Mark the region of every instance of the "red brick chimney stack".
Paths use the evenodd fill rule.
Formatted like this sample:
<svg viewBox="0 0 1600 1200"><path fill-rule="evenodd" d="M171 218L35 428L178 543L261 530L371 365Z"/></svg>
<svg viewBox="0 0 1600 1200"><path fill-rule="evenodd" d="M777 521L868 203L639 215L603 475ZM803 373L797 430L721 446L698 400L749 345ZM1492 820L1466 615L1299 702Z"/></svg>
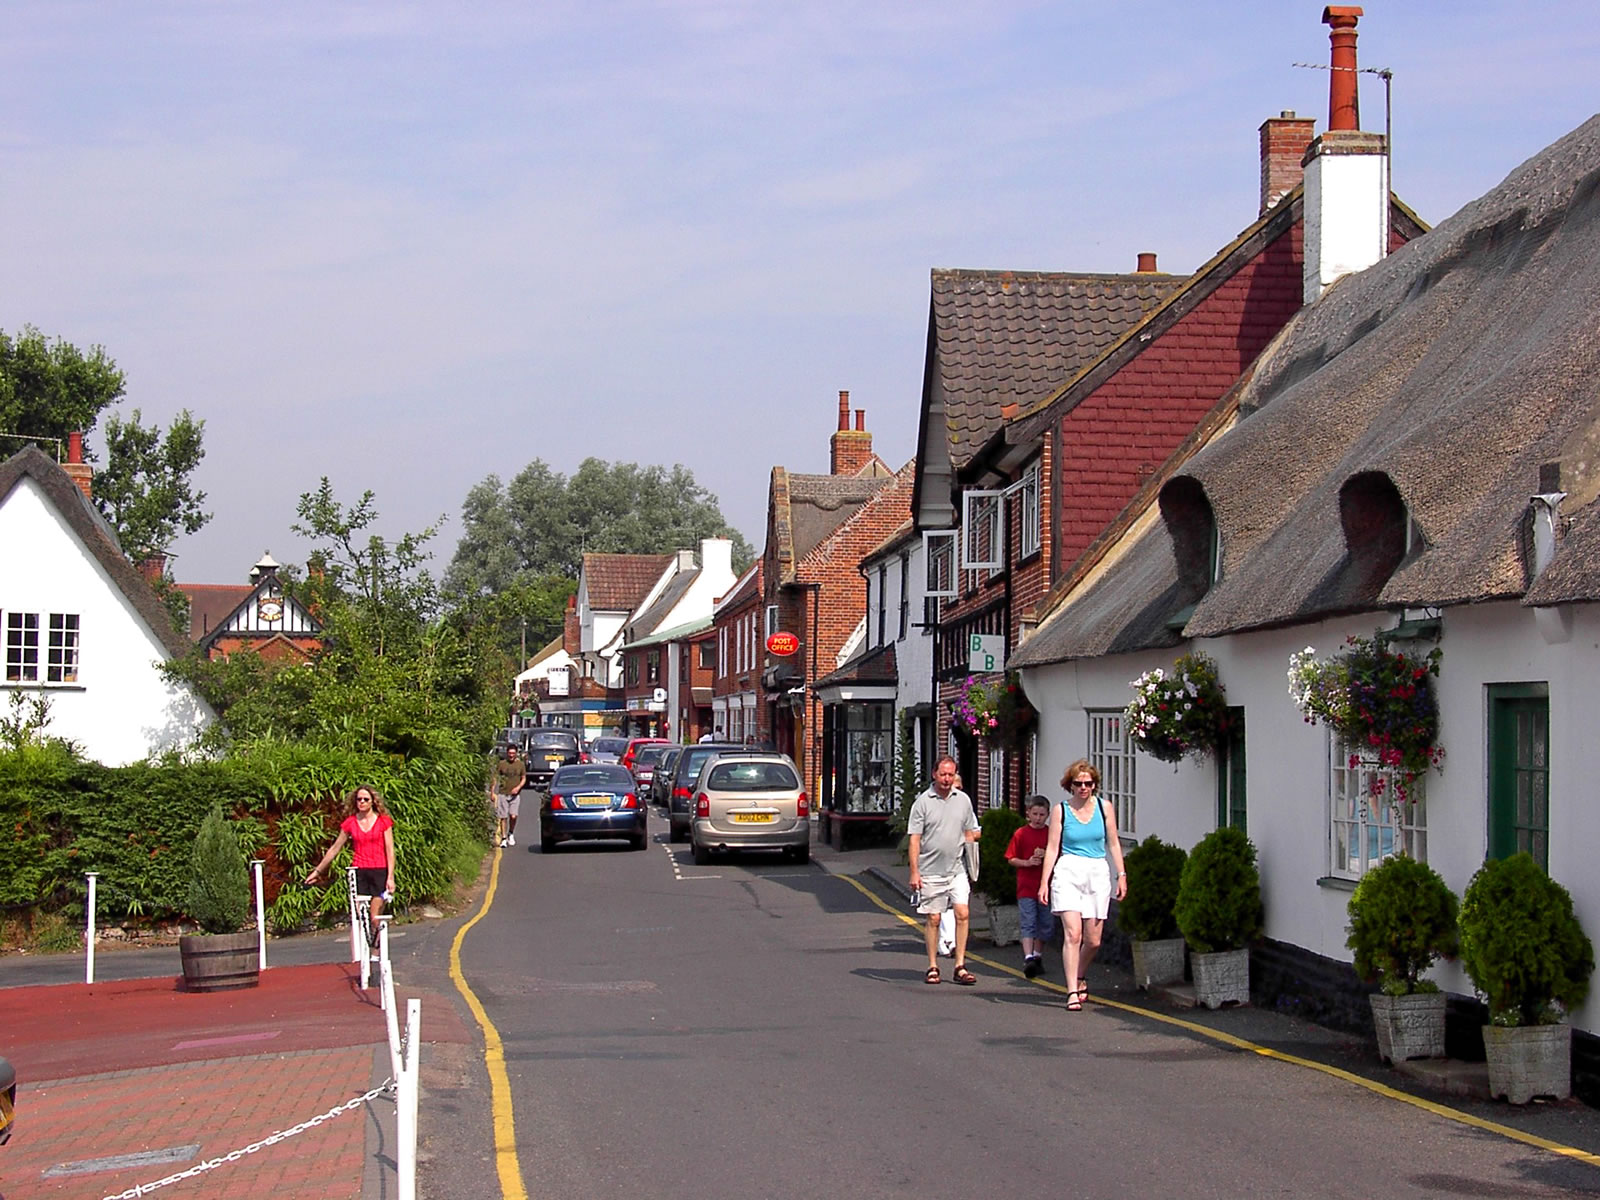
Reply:
<svg viewBox="0 0 1600 1200"><path fill-rule="evenodd" d="M68 434L66 462L62 464L62 468L80 490L86 499L92 499L93 468L84 461L83 452L83 434L79 431L73 431Z"/></svg>
<svg viewBox="0 0 1600 1200"><path fill-rule="evenodd" d="M865 413L863 408L855 411L855 428L850 428L850 413L849 392L841 390L839 394L838 426L830 441L830 474L852 476L858 474L872 462L872 436L865 428Z"/></svg>
<svg viewBox="0 0 1600 1200"><path fill-rule="evenodd" d="M164 578L167 556L164 552L155 552L142 559L136 564L136 568L147 583L154 585Z"/></svg>
<svg viewBox="0 0 1600 1200"><path fill-rule="evenodd" d="M1354 131L1360 129L1356 47L1357 39L1356 24L1364 12L1360 6L1330 6L1325 8L1321 21L1330 26L1331 58L1329 122L1329 131Z"/></svg>
<svg viewBox="0 0 1600 1200"><path fill-rule="evenodd" d="M1302 161L1314 135L1315 123L1312 118L1299 118L1293 110L1283 110L1278 117L1267 119L1260 127L1260 207L1258 215L1263 215L1299 184L1303 177Z"/></svg>
<svg viewBox="0 0 1600 1200"><path fill-rule="evenodd" d="M581 654L581 631L577 609L576 595L569 597L563 625L563 649L575 659Z"/></svg>

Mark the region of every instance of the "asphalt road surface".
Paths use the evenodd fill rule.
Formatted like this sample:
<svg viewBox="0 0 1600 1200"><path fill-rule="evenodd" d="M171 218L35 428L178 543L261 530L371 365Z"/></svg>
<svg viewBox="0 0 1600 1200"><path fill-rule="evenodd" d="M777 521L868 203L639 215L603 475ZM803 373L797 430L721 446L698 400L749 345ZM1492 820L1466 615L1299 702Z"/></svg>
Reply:
<svg viewBox="0 0 1600 1200"><path fill-rule="evenodd" d="M1326 1076L1241 1052L1106 1006L1067 1013L1061 996L976 964L978 987L925 986L920 936L846 881L821 870L752 856L693 867L687 846L667 846L660 821L645 852L604 845L504 850L494 903L463 942L462 971L504 1040L520 1174L530 1197L685 1197L1292 1196L1297 1197L1534 1196L1600 1193L1600 1169L1474 1130ZM480 1053L455 1047L424 1063L421 1194L433 1200L477 1200L498 1195L488 1081ZM407 951L440 962L443 946L421 936Z"/></svg>

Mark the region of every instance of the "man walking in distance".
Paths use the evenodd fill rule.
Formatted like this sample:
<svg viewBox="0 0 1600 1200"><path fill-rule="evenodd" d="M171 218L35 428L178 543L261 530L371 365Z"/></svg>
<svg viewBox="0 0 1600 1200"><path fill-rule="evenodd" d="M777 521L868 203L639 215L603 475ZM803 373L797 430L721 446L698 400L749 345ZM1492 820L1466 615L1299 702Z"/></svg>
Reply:
<svg viewBox="0 0 1600 1200"><path fill-rule="evenodd" d="M498 761L494 768L492 784L493 788L498 840L501 847L515 847L514 832L520 806L519 795L526 781L525 766L521 759L518 745L508 745L505 759Z"/></svg>
<svg viewBox="0 0 1600 1200"><path fill-rule="evenodd" d="M942 981L937 960L940 916L946 908L953 908L955 923L953 982L969 987L978 981L965 965L965 951L968 938L970 886L962 856L963 842L979 840L979 825L969 796L955 785L957 770L955 760L945 755L935 764L932 785L914 800L908 819L910 886L917 901L917 911L925 917L924 932L929 965L925 977L926 984L937 984Z"/></svg>

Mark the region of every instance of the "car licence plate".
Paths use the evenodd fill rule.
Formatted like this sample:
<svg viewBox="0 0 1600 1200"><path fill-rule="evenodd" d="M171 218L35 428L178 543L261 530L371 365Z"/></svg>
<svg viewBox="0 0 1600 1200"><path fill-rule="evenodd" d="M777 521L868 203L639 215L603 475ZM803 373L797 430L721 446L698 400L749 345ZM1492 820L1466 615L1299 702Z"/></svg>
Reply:
<svg viewBox="0 0 1600 1200"><path fill-rule="evenodd" d="M588 808L601 807L611 807L613 797L608 794L581 794L574 797L574 802L580 807Z"/></svg>
<svg viewBox="0 0 1600 1200"><path fill-rule="evenodd" d="M546 755L545 758L547 765L559 765L561 762L561 755Z"/></svg>
<svg viewBox="0 0 1600 1200"><path fill-rule="evenodd" d="M773 814L767 813L733 813L732 820L736 823L769 823L774 819Z"/></svg>

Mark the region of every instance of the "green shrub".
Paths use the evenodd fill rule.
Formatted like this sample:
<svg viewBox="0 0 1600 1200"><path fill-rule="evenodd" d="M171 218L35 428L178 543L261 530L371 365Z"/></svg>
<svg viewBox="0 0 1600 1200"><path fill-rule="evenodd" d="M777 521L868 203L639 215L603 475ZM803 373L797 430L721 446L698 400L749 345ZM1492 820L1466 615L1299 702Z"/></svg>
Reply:
<svg viewBox="0 0 1600 1200"><path fill-rule="evenodd" d="M202 822L191 853L192 874L188 894L188 914L208 933L235 933L243 926L249 915L251 896L246 860L219 807L213 808Z"/></svg>
<svg viewBox="0 0 1600 1200"><path fill-rule="evenodd" d="M1390 858L1365 874L1348 902L1349 926L1348 946L1354 953L1354 967L1363 980L1379 979L1384 993L1395 996L1438 991L1437 985L1419 978L1439 957L1456 954L1458 899L1439 874L1426 864L1402 855Z"/></svg>
<svg viewBox="0 0 1600 1200"><path fill-rule="evenodd" d="M1550 877L1526 852L1508 858L1485 862L1472 879L1462 899L1459 920L1462 965L1489 1007L1492 1023L1513 1027L1555 1022L1586 998L1595 964L1592 946L1574 912L1570 894Z"/></svg>
<svg viewBox="0 0 1600 1200"><path fill-rule="evenodd" d="M1119 928L1130 938L1140 941L1171 939L1179 936L1175 908L1182 874L1188 855L1182 848L1151 835L1126 853L1123 863L1127 874L1127 894L1119 904L1117 918Z"/></svg>
<svg viewBox="0 0 1600 1200"><path fill-rule="evenodd" d="M981 833L979 842L980 860L978 887L992 904L1011 904L1016 902L1016 872L1006 857L1006 850L1015 831L1026 823L1024 818L1007 806L986 810L980 818Z"/></svg>
<svg viewBox="0 0 1600 1200"><path fill-rule="evenodd" d="M1177 923L1189 946L1198 953L1209 953L1242 948L1263 930L1263 913L1255 848L1243 832L1232 827L1217 829L1201 840L1190 854L1182 870L1175 912Z"/></svg>

